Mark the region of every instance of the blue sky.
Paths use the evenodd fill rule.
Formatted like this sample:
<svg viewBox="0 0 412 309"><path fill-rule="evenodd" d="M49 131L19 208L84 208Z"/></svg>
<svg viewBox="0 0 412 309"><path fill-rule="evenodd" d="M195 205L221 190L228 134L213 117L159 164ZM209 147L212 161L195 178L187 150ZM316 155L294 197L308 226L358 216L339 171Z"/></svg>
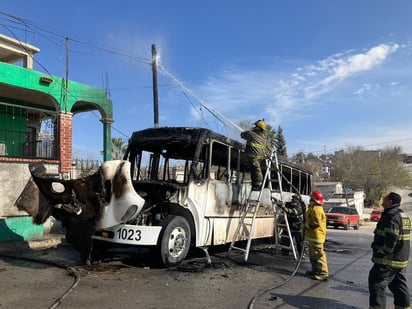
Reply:
<svg viewBox="0 0 412 309"><path fill-rule="evenodd" d="M151 60L151 45L155 43L159 56L159 109L161 126L203 126L240 140L238 125L241 121L253 121L263 118L276 129L279 125L283 128L289 156L301 151L320 154L355 146L374 149L397 145L405 152L412 154L412 1L355 0L337 1L210 0L206 1L181 0L171 1L69 1L63 2L47 1L3 0L1 12L16 16L30 23L25 25L1 14L1 33L17 38L40 48L41 52L35 56L35 69L41 71L45 69L53 75L65 77L65 37L69 37L69 79L101 88L108 88L113 102L114 118L112 137L128 138L133 131L153 126L153 102ZM73 143L75 156L101 159L102 141L102 126L97 112L74 116ZM217 118L209 113L208 109L213 111Z"/></svg>

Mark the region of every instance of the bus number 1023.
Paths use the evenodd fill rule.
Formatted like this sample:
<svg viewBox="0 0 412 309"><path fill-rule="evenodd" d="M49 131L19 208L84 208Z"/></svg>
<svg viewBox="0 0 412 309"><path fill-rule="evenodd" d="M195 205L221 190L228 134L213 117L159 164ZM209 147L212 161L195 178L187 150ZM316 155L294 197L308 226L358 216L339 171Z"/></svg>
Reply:
<svg viewBox="0 0 412 309"><path fill-rule="evenodd" d="M121 228L117 230L117 238L122 240L135 241L140 241L141 239L141 230L135 229L137 230L131 229Z"/></svg>

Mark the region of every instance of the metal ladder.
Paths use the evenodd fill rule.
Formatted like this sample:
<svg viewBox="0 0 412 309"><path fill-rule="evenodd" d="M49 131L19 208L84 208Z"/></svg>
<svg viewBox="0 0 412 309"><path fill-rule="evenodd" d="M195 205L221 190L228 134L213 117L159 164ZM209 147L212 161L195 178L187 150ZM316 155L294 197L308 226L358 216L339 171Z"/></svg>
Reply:
<svg viewBox="0 0 412 309"><path fill-rule="evenodd" d="M266 169L262 185L259 191L257 199L251 199L252 194L257 191L250 191L246 204L240 216L240 220L233 237L228 253L229 256L233 249L244 253L244 261L246 262L248 259L251 243L254 233L256 218L259 212L259 208L261 207L262 194L267 183L270 191L273 210L275 215L276 243L276 249L283 247L279 242L278 233L282 227L287 229L287 235L290 240L290 248L294 255L295 259L297 258L296 251L293 244L293 241L286 213L282 211L281 214L284 220L284 224L278 224L278 219L276 205L277 207L279 202L284 205L283 199L282 182L277 155L276 148L271 153L271 155L266 160ZM273 193L279 191L273 190L271 175L272 167L274 162L277 175L277 179L281 200L279 201L273 198ZM235 246L236 242L243 240L241 236L247 236L247 241L246 248ZM251 222L246 222L246 218L251 219ZM248 214L252 214L252 218L248 217Z"/></svg>
<svg viewBox="0 0 412 309"><path fill-rule="evenodd" d="M283 210L280 217L278 218L275 215L275 232L276 230L275 241L276 249L287 249L291 251L295 260L299 259L298 258L297 250L295 246L291 232L288 218L286 213ZM277 192L271 189L271 198L273 207L275 212L275 205L280 202L284 207L285 205L283 197L282 180L282 176L290 186L292 184L281 174L278 161L277 155L275 152L274 156L276 168L277 178L281 200L277 201L273 196L273 192ZM289 245L282 245L281 242L282 239L289 239ZM280 224L278 220L280 218L284 220ZM282 233L284 229L286 229L286 233Z"/></svg>
<svg viewBox="0 0 412 309"><path fill-rule="evenodd" d="M293 252L292 253L295 260L299 259L298 258L298 255L297 250L294 243L286 213L284 212L283 211L281 217L283 220L280 224L277 219L275 223L276 237L276 249L286 249ZM282 243L282 239L287 239L289 244L287 245L283 245ZM284 230L286 230L286 234L285 235Z"/></svg>

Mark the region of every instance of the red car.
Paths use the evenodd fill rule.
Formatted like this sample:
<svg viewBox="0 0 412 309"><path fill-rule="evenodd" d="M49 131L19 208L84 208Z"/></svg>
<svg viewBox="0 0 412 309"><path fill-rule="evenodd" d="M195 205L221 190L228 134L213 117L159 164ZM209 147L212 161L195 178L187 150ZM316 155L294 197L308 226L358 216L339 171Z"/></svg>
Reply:
<svg viewBox="0 0 412 309"><path fill-rule="evenodd" d="M355 230L358 230L360 225L360 217L356 209L351 207L343 206L334 206L329 209L326 214L327 220L327 226L332 226L335 228L341 226L346 230L353 226Z"/></svg>
<svg viewBox="0 0 412 309"><path fill-rule="evenodd" d="M382 215L382 210L372 210L371 214L370 215L370 220L371 222L375 222L379 221Z"/></svg>

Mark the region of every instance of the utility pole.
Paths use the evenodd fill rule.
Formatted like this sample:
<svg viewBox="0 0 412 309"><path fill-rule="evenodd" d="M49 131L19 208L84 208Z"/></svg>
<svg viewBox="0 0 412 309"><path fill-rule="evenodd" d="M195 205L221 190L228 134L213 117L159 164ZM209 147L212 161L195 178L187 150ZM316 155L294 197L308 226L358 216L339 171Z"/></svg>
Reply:
<svg viewBox="0 0 412 309"><path fill-rule="evenodd" d="M159 127L159 121L158 100L158 93L157 72L157 55L156 48L155 44L152 44L152 65L153 85L153 93L154 113L154 126L155 128Z"/></svg>
<svg viewBox="0 0 412 309"><path fill-rule="evenodd" d="M153 92L154 114L154 128L158 128L159 127L159 123L158 100L158 95L157 72L157 55L156 48L155 44L152 44L152 64L153 86ZM156 180L158 176L158 168L160 159L160 155L158 154L153 154L151 165L151 170L150 179L152 180Z"/></svg>
<svg viewBox="0 0 412 309"><path fill-rule="evenodd" d="M68 78L69 70L68 72L69 62L69 50L68 52L69 46L68 48L69 40L67 36L66 39L66 48L65 46L66 52L66 63L65 86L65 113L69 112L68 111Z"/></svg>

